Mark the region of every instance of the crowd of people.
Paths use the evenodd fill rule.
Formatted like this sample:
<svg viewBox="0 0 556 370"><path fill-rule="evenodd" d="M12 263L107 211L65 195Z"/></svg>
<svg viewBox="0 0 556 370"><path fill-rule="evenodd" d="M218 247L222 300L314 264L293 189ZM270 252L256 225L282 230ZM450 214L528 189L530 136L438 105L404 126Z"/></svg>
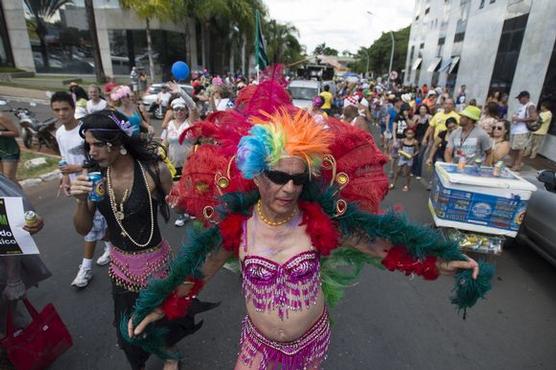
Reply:
<svg viewBox="0 0 556 370"><path fill-rule="evenodd" d="M165 347L172 348L182 338L199 330L195 315L216 306L196 299L198 291L234 253L241 260L248 315L244 321L237 369L262 369L280 364L285 369L318 368L326 356L330 335L327 305L321 288L319 258L339 246L339 230L329 230L334 245L326 247L312 234L323 225L311 225L312 218L327 225L326 216L303 203L302 190L318 172L312 166L324 162L333 138L332 131L342 127L335 118L368 134L380 131L380 148L390 161L390 189L395 189L400 176L404 177L403 191L410 191L412 177L421 179L424 169L438 160L452 162L479 160L488 165L504 160L515 170L522 169L524 156L536 157L551 120L551 111L543 102L539 113L525 90L519 94L520 109L508 119L503 96L494 93L482 107L467 96L463 85L455 96L424 85L420 88L392 87L381 83L340 81L325 85L304 114L286 113L294 109L286 95L275 108L286 107L272 116L248 110L258 81L230 75L223 77L200 74L191 81L192 93L188 93L176 83L168 82L157 98L157 104L164 106L164 115L158 136L138 93L142 88L109 82L104 86L90 85L86 91L76 84L51 96L50 106L60 125L56 133L62 159L60 191L76 200L74 223L77 232L84 237L84 254L72 286L85 288L93 276L93 259L97 242L104 243L104 251L95 264L109 266L118 342L132 369L144 369L150 353L136 341L151 322L166 330ZM158 307L137 321L130 320L128 334L119 330L119 322L129 317L151 278L175 277L177 269L168 270L171 248L160 232L158 214L167 222L172 215L166 198L177 185L197 145L213 144L215 140L183 139L184 132L200 119L215 119L219 112L231 118L238 111L258 128L243 132L234 157L243 181L252 181L259 197L238 226L236 245L218 250L196 263L201 278L188 276L172 287L171 304L190 308L176 317L167 306ZM345 235L353 248L370 257L391 261L394 240L375 240L374 235ZM438 258L419 270L420 275L452 273L457 269L469 269L476 279L480 269L475 261L463 257L460 261ZM99 170L105 178L106 196L97 203L87 199L94 186L85 172ZM0 150L8 148L18 131L8 118L0 117ZM12 301L22 298L27 287L20 276L11 276L3 295ZM182 226L200 215L191 209L174 206L175 226ZM7 150L2 156L3 173L13 180L8 164L20 157ZM270 291L262 280L270 276L277 281L287 281L289 289L275 282ZM163 369L176 369L180 365L174 359L166 359ZM415 273L395 263L387 268ZM292 141L297 137L307 138L307 146ZM529 127L538 120L541 126L535 130ZM45 270L40 279L50 274Z"/></svg>
<svg viewBox="0 0 556 370"><path fill-rule="evenodd" d="M536 158L553 119L548 103L542 101L538 109L532 101L529 92L523 90L517 97L519 109L508 117L507 96L495 90L481 106L475 99L467 97L466 86L462 85L453 96L447 89L429 88L426 84L420 87L386 86L379 82L341 82L335 83L333 96L329 97L330 86L326 86L319 99L314 99L311 113L315 116L332 114L368 131L375 127L380 128L380 140L381 148L390 160L390 189L394 189L401 174L406 178L402 191L410 190L411 177L420 180L424 171L438 161L470 163L477 160L488 166L501 161L515 172L523 168L525 157ZM326 99L333 101L331 107L322 108Z"/></svg>

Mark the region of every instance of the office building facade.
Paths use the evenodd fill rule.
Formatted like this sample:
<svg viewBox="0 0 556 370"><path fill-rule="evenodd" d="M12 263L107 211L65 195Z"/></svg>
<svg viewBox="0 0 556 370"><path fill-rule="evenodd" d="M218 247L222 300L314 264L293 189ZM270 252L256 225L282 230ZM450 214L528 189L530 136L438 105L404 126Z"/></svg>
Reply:
<svg viewBox="0 0 556 370"><path fill-rule="evenodd" d="M518 102L514 98L522 89L530 92L532 101L537 104L544 101L548 102L556 118L556 111L556 1L550 0L416 0L408 47L404 84L423 85L446 87L454 94L461 85L466 85L468 98L475 98L481 106L491 92L498 91L508 95L509 115L516 111ZM553 121L549 134L540 154L556 161L556 125Z"/></svg>

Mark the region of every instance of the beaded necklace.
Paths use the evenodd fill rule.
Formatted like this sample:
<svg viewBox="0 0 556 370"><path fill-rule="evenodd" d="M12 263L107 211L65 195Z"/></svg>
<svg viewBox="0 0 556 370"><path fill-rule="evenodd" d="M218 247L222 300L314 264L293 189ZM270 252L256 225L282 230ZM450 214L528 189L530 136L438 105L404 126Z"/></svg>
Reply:
<svg viewBox="0 0 556 370"><path fill-rule="evenodd" d="M262 207L262 203L260 199L257 203L256 210L259 217L264 223L270 226L279 226L287 223L292 220L292 218L296 215L297 211L295 208L285 219L284 219L280 221L273 221L269 219L265 216Z"/></svg>
<svg viewBox="0 0 556 370"><path fill-rule="evenodd" d="M111 176L111 167L108 167L107 172L107 183L110 205L116 221L120 228L122 237L127 237L134 244L138 247L142 248L148 246L153 238L154 232L154 215L152 201L150 194L150 190L148 184L144 169L140 162L137 162L140 168L147 190L149 208L150 216L150 234L148 239L145 243L141 244L135 241L129 233L125 229L122 223L123 218L124 220L123 207L123 203L127 194L125 194L119 209L116 201L114 192L112 187Z"/></svg>

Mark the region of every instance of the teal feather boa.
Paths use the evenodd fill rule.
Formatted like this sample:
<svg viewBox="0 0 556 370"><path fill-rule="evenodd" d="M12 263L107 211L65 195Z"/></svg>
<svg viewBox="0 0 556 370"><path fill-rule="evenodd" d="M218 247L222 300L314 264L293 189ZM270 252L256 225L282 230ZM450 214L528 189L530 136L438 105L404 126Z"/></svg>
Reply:
<svg viewBox="0 0 556 370"><path fill-rule="evenodd" d="M334 187L323 187L313 182L305 186L301 199L308 201L318 202L328 216L334 219L342 236L363 235L370 239L381 238L406 247L411 255L420 258L431 255L450 261L466 259L455 243L444 239L440 233L428 228L412 224L402 215L391 213L376 215L360 210L355 204L349 204L343 215L336 215L336 204L338 189ZM171 262L169 277L163 280L152 280L147 288L141 291L134 308L133 321L135 325L154 309L160 306L169 294L188 277L202 277L201 268L207 255L221 244L222 239L217 227L204 228L199 222L187 230L186 240L177 258ZM342 247L334 250L330 256L321 257L321 273L322 287L327 303L333 307L342 298L344 289L355 283L365 264L372 264L382 268L380 261L352 248ZM471 307L491 289L491 280L494 273L494 267L481 261L479 278L472 279L470 270L459 271L455 277L456 283L451 301L465 317L467 308ZM128 338L127 333L127 320L121 320L120 329L124 339L162 358L177 358L179 354L165 352L163 348L165 332L151 324L145 331L146 335L140 338ZM249 214L252 207L260 197L257 191L242 193L230 193L222 196L219 211L222 218L231 213Z"/></svg>

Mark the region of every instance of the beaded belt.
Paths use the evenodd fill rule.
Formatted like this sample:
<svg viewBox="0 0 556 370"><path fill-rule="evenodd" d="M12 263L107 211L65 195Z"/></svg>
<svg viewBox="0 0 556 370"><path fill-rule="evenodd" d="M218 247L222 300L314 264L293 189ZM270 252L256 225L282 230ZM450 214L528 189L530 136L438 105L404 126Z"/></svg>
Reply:
<svg viewBox="0 0 556 370"><path fill-rule="evenodd" d="M310 329L298 339L288 342L278 342L265 337L254 325L247 315L243 321L241 340L241 353L238 355L243 363L250 366L259 352L263 357L258 370L267 369L280 364L282 370L300 370L317 366L326 359L328 348L330 341L330 328L328 312L325 307L322 315Z"/></svg>
<svg viewBox="0 0 556 370"><path fill-rule="evenodd" d="M132 292L137 292L147 286L149 279L154 278L161 279L167 277L167 265L170 258L171 249L167 241L163 240L157 247L135 252L126 252L114 247L111 249L111 261L109 269L109 275L115 283L117 285Z"/></svg>

